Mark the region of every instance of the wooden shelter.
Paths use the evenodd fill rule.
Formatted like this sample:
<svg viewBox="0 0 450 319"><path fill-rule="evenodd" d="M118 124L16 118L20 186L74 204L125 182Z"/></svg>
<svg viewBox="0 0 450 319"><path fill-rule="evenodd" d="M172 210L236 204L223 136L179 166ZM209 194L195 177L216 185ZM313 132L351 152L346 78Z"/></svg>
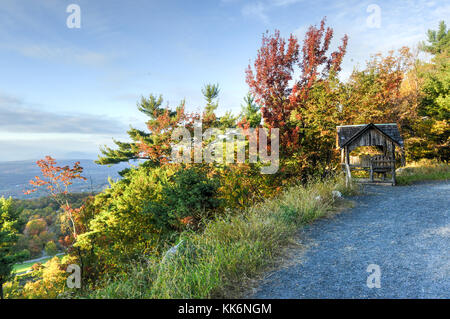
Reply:
<svg viewBox="0 0 450 319"><path fill-rule="evenodd" d="M346 174L347 182L351 181L351 170L364 170L369 171L370 181L374 183L374 173L378 173L383 175L383 181L386 177L386 174L390 172L392 176L392 185L396 185L395 166L395 150L397 145L403 155L403 150L404 144L396 123L382 124L371 124L339 126L337 128L337 145L341 150L341 164ZM353 150L361 146L374 146L383 153L379 155L360 157L353 157L349 155Z"/></svg>

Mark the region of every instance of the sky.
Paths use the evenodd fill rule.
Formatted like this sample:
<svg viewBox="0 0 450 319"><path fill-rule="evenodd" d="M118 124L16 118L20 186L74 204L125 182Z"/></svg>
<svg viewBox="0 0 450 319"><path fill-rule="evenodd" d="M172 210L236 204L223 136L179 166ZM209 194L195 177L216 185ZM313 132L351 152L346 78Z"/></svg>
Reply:
<svg viewBox="0 0 450 319"><path fill-rule="evenodd" d="M0 0L0 161L36 159L51 155L57 159L96 159L101 145L112 146L112 139L127 140L126 130L131 126L144 129L145 117L137 111L136 103L143 95L162 94L166 103L175 107L185 98L188 111L200 111L204 105L201 89L206 83L218 83L221 87L218 114L228 111L238 114L242 100L248 89L245 79L245 69L255 58L264 32L278 29L285 38L292 33L302 41L308 26L319 24L323 17L327 17L327 25L334 29L333 45L337 46L340 40L346 33L349 37L347 53L344 59L341 78L345 80L356 66L363 67L372 54L397 49L404 45L413 47L426 38L427 29L436 29L440 20L448 21L450 14L450 1L401 0L393 1L369 0L314 1L298 0L208 0L160 1L138 0L121 1L109 0ZM80 7L80 28L69 28L74 11L67 9L72 3Z"/></svg>

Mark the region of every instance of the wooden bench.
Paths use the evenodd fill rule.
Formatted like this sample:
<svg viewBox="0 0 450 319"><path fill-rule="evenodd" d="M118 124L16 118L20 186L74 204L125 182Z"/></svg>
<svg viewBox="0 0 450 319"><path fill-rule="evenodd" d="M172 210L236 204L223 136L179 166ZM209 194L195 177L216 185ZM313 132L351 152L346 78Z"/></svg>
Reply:
<svg viewBox="0 0 450 319"><path fill-rule="evenodd" d="M383 174L383 181L386 177L386 173L395 171L395 162L390 158L386 156L382 155L375 155L377 156L372 156L370 159L370 165L369 169L370 175L370 181L374 181L373 174L375 173L379 173Z"/></svg>

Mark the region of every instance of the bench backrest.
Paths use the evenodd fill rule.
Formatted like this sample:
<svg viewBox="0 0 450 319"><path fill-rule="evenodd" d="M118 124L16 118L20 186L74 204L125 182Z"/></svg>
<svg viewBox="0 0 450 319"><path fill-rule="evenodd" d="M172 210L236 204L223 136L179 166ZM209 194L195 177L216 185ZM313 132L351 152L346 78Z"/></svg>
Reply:
<svg viewBox="0 0 450 319"><path fill-rule="evenodd" d="M391 167L392 165L392 159L386 156L382 155L378 155L371 157L371 159L370 160L372 164L372 167Z"/></svg>

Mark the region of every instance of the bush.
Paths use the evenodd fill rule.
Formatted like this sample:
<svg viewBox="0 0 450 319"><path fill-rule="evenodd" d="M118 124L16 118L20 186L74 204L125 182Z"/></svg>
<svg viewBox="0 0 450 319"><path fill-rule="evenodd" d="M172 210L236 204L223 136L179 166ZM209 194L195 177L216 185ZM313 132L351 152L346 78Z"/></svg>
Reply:
<svg viewBox="0 0 450 319"><path fill-rule="evenodd" d="M219 181L216 175L208 176L206 171L196 167L192 167L185 169L183 167L174 174L163 186L161 193L161 199L158 201L151 201L144 210L149 213L153 212L157 216L158 222L161 227L166 227L171 226L178 230L182 230L185 225L197 225L202 220L213 216L220 211L222 202L219 198Z"/></svg>
<svg viewBox="0 0 450 319"><path fill-rule="evenodd" d="M298 227L326 215L335 209L339 200L332 195L332 191L337 190L344 194L354 194L356 189L352 185L346 189L343 177L334 177L323 182L312 181L306 186L299 185L291 187L277 197L257 204L238 214L219 216L207 224L202 232L185 232L179 237L182 241L174 255L165 259L153 257L142 263L133 266L126 273L103 282L102 288L96 290L88 295L89 298L191 298L236 297L240 295L245 287L246 279L253 277L271 263L282 252L281 248L286 245L293 234L297 231Z"/></svg>
<svg viewBox="0 0 450 319"><path fill-rule="evenodd" d="M397 183L400 185L407 185L417 181L438 180L446 180L450 179L450 165L444 162L440 162L436 160L423 159L417 162L413 162L404 167L397 170Z"/></svg>
<svg viewBox="0 0 450 319"><path fill-rule="evenodd" d="M61 261L58 257L54 257L48 261L33 274L37 280L27 282L23 288L22 295L24 298L33 299L52 298L52 299L57 297L65 291L67 274Z"/></svg>
<svg viewBox="0 0 450 319"><path fill-rule="evenodd" d="M204 218L212 216L215 212L220 210L221 204L218 193L219 185L217 178L198 168L182 168L176 171L170 166L158 168L141 167L129 171L124 179L116 183L112 183L110 188L95 197L94 201L88 205L86 209L90 210L93 217L89 222L87 232L78 236L76 246L83 250L84 264L92 271L100 272L92 277L101 276L103 272L123 271L129 262L138 258L143 255L159 255L164 247L173 243L181 232L188 225L197 225Z"/></svg>
<svg viewBox="0 0 450 319"><path fill-rule="evenodd" d="M56 245L53 241L49 241L45 246L45 251L48 256L53 256L57 254L58 250Z"/></svg>

